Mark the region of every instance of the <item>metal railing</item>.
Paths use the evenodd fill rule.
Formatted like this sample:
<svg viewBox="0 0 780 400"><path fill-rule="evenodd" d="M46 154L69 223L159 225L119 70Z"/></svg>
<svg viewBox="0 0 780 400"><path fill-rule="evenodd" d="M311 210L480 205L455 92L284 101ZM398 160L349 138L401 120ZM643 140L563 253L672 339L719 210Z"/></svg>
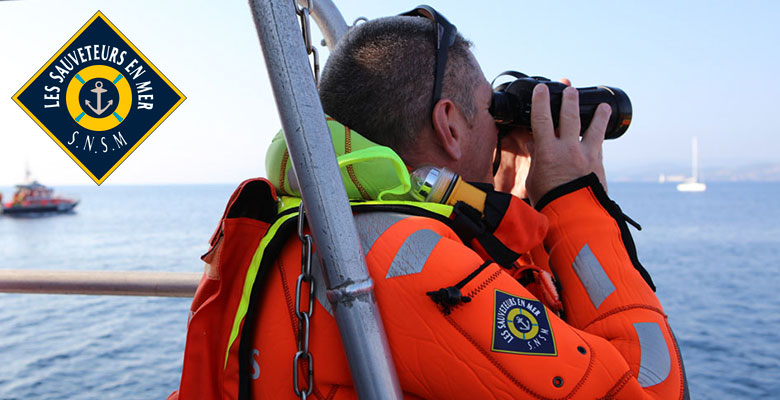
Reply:
<svg viewBox="0 0 780 400"><path fill-rule="evenodd" d="M315 6L310 10L312 16L317 24L325 40L327 47L332 51L340 38L346 33L349 28L340 12L332 1L328 0L315 0ZM302 7L308 4L307 0L296 0Z"/></svg>
<svg viewBox="0 0 780 400"><path fill-rule="evenodd" d="M184 273L137 271L96 271L28 270L0 269L0 292L14 293L103 295L140 296L190 297L194 295L203 273Z"/></svg>
<svg viewBox="0 0 780 400"><path fill-rule="evenodd" d="M312 74L293 3L289 0L249 0L293 166L298 179L307 218L317 249L317 254L324 269L328 298L331 303L358 396L364 399L398 399L402 397L394 365L373 293L373 286L361 248L351 210L341 177L329 130ZM327 1L315 0L313 15Z"/></svg>

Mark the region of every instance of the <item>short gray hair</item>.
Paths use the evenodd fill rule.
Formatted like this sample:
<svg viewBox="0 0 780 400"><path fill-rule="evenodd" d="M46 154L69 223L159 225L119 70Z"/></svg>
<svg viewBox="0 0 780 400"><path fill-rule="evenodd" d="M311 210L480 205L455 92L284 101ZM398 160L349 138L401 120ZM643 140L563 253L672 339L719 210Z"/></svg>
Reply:
<svg viewBox="0 0 780 400"><path fill-rule="evenodd" d="M431 124L431 109L435 66L434 21L419 17L394 16L369 21L358 25L347 32L340 40L324 67L319 88L324 111L339 122L350 127L375 142L392 148L401 154L414 143L418 132L427 124ZM470 50L471 44L458 33L454 44L450 47L442 87L442 98L448 98L458 105L469 122L476 112L474 92L483 75Z"/></svg>

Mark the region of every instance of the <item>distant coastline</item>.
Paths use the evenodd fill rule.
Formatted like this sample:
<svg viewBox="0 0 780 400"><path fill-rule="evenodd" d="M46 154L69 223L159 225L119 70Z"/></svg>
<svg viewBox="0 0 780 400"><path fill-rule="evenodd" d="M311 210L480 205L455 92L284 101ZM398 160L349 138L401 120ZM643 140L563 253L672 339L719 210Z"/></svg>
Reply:
<svg viewBox="0 0 780 400"><path fill-rule="evenodd" d="M780 163L757 163L753 164L723 167L701 167L699 172L701 180L705 182L780 182ZM611 168L607 164L607 177L610 182L637 182L658 183L660 175L664 176L665 183L677 183L690 174L690 167L682 164L673 164L657 163L659 164L644 165L622 169L618 168ZM142 183L122 182L118 183L110 182L102 186L106 187L161 186L212 186L227 185L233 187L239 185L240 179L233 182L152 182ZM99 190L100 187L90 183L65 183L47 182L52 187L87 187ZM0 192L4 195L10 195L14 185L21 182L0 182Z"/></svg>
<svg viewBox="0 0 780 400"><path fill-rule="evenodd" d="M700 180L707 182L780 182L780 163L758 163L746 165L713 168L703 167L699 170ZM680 177L685 177L689 173L686 166L657 164L649 166L638 167L628 171L619 171L607 170L609 180L617 182L658 182L662 174L667 183L678 182Z"/></svg>

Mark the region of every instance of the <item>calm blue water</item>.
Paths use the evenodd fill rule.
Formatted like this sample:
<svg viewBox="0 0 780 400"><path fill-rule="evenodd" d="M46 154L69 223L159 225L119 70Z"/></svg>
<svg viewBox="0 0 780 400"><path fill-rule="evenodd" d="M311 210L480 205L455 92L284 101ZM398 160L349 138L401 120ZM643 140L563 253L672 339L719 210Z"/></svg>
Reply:
<svg viewBox="0 0 780 400"><path fill-rule="evenodd" d="M707 192L698 194L677 193L673 185L613 183L609 189L626 213L643 225L643 232L633 232L643 264L653 275L660 297L681 345L694 399L731 399L780 398L780 226L780 184L709 183ZM189 299L127 297L0 294L0 399L162 399L178 386ZM233 188L228 185L197 186L119 186L61 188L65 192L78 193L82 199L77 214L37 219L0 218L0 268L107 270L202 271L201 255ZM11 188L0 188L7 197Z"/></svg>
<svg viewBox="0 0 780 400"><path fill-rule="evenodd" d="M174 298L0 294L0 399L162 399L178 387L190 299ZM82 199L75 214L33 219L0 218L0 268L31 269L131 270L199 272L204 269L199 257L207 248L207 241L216 226L233 188L229 185L202 186L121 186L60 188L63 193L77 193ZM2 188L7 198L11 189Z"/></svg>
<svg viewBox="0 0 780 400"><path fill-rule="evenodd" d="M610 187L610 195L619 203L625 212L643 225L643 231L634 234L640 258L655 280L659 296L681 346L693 398L701 399L779 399L780 392L780 183L709 183L705 193L678 193L672 185L646 184L615 184Z"/></svg>

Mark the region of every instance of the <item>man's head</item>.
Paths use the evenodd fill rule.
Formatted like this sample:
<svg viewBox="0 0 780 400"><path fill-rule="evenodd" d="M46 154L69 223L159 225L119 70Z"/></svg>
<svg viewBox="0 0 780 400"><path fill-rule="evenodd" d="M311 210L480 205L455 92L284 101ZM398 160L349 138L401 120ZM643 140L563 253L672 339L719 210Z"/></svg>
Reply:
<svg viewBox="0 0 780 400"><path fill-rule="evenodd" d="M325 112L340 122L354 129L375 142L394 148L411 167L421 163L432 163L452 168L468 179L484 180L482 169L489 166L495 141L495 127L487 111L490 100L490 89L478 64L469 49L470 43L459 34L450 48L443 81L441 99L431 112L436 56L434 22L422 17L384 17L364 23L352 29L340 40L324 68L320 85L320 94ZM454 143L446 143L450 124L459 124ZM478 164L479 173L463 173L467 168L473 168ZM481 137L479 130L489 130Z"/></svg>

